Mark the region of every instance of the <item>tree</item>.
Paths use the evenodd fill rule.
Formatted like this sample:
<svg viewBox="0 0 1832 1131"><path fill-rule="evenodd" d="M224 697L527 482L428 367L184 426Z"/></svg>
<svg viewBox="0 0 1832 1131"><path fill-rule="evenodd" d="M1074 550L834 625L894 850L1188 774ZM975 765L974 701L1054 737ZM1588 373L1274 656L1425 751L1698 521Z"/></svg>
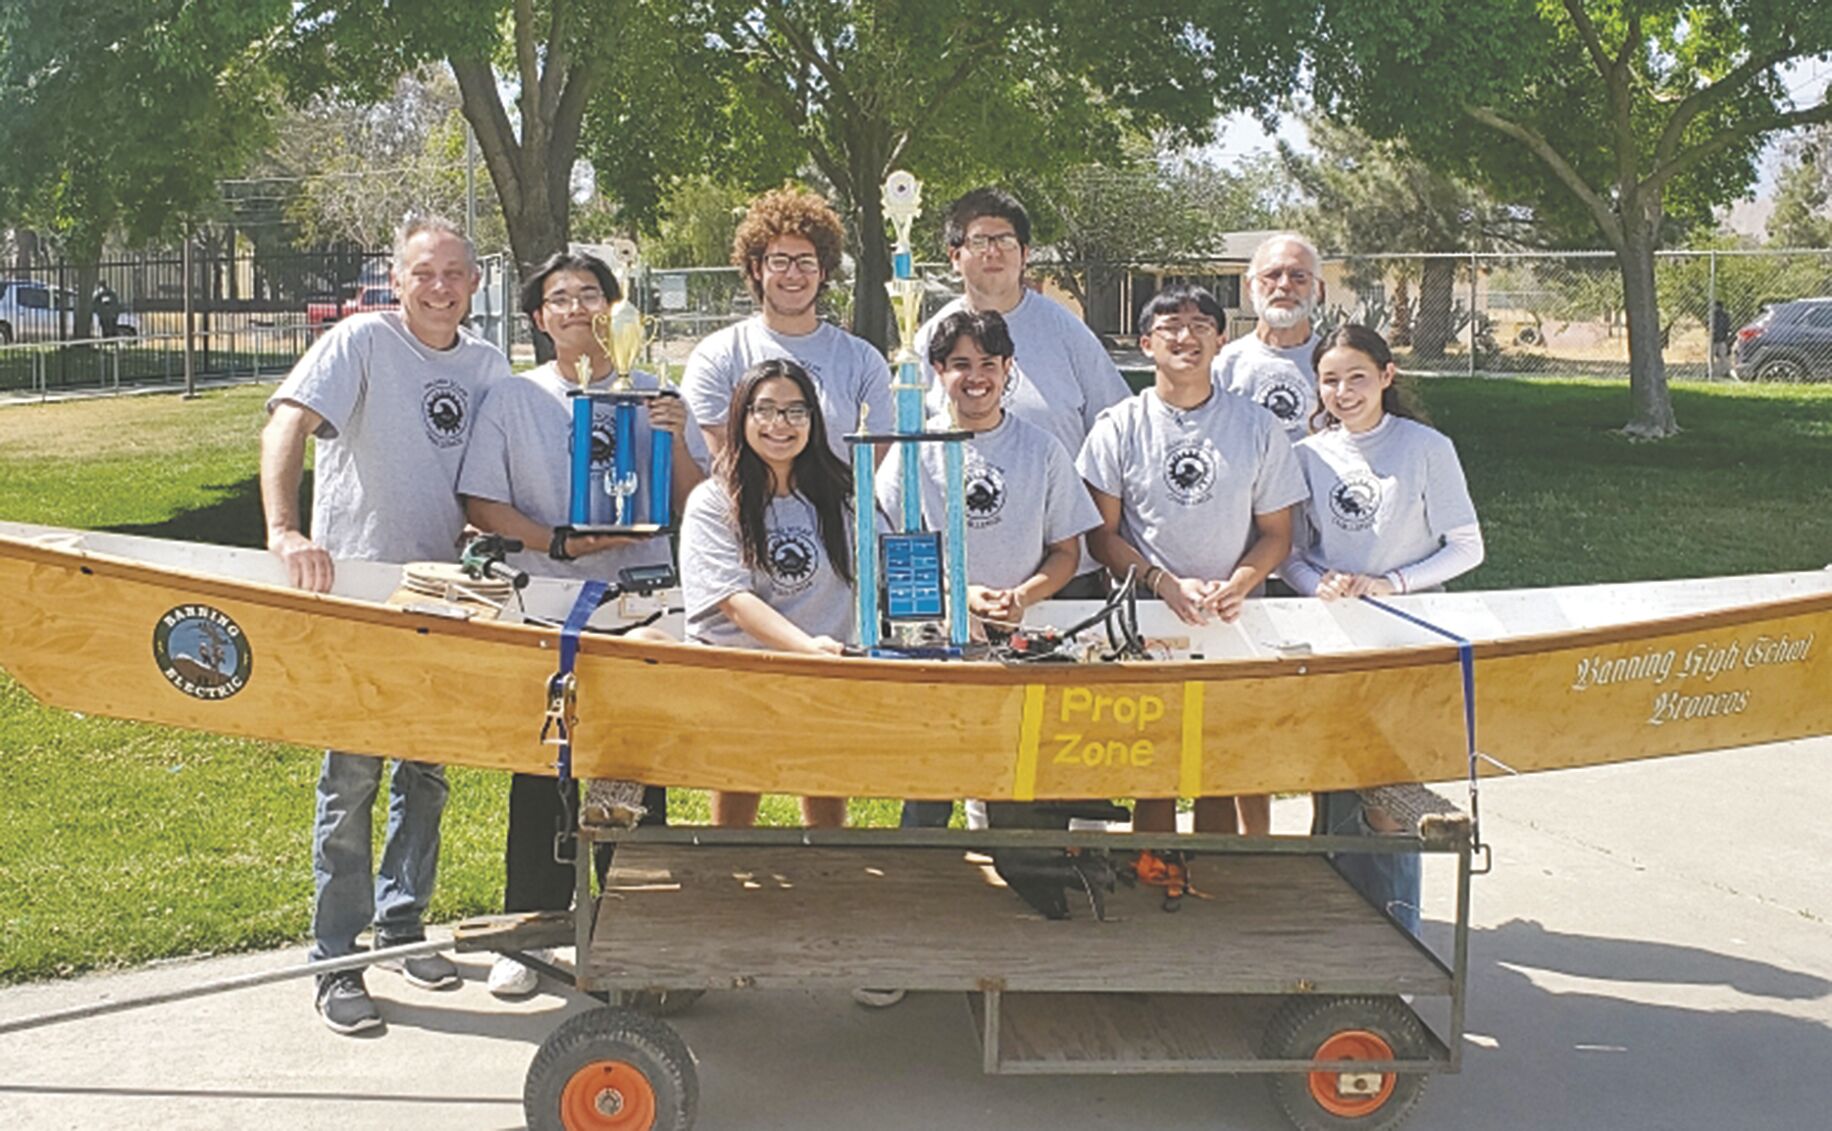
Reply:
<svg viewBox="0 0 1832 1131"><path fill-rule="evenodd" d="M881 195L884 178L896 167L909 167L933 187L987 180L1019 184L1055 167L1121 157L1121 139L1162 131L1177 143L1205 138L1220 110L1263 103L1290 87L1300 48L1294 31L1310 19L1305 3L1251 9L1153 0L1122 6L1098 0L934 0L919 4L888 0L709 0L691 5L657 2L639 6L662 26L665 41L697 54L686 63L712 97L704 106L724 121L769 118L763 141L807 162L848 216L856 246L854 330L881 345L888 336L888 251ZM744 130L727 128L719 136L755 153Z"/></svg>
<svg viewBox="0 0 1832 1131"><path fill-rule="evenodd" d="M278 94L259 51L250 48L289 6L282 0L101 0L74 6L59 0L0 0L0 153L0 202L17 218L52 234L77 267L75 325L79 337L92 322L91 304L104 239L119 228L138 241L173 234L216 202L216 179L237 168L267 137L267 119Z"/></svg>
<svg viewBox="0 0 1832 1131"><path fill-rule="evenodd" d="M1832 127L1821 126L1798 139L1788 148L1786 165L1778 177L1773 197L1774 208L1767 225L1768 242L1779 247L1817 248L1832 247Z"/></svg>
<svg viewBox="0 0 1832 1131"><path fill-rule="evenodd" d="M610 68L615 42L611 34L612 3L604 0L457 0L443 4L404 4L381 0L300 0L284 22L283 57L294 97L301 101L329 92L351 101L376 101L386 97L399 77L426 63L444 62L458 83L463 115L471 127L500 203L511 251L525 273L569 241L575 165L586 108L598 83Z"/></svg>
<svg viewBox="0 0 1832 1131"><path fill-rule="evenodd" d="M1775 132L1832 120L1832 101L1796 107L1783 79L1787 64L1832 53L1832 5L1783 0L1554 0L1530 5L1508 0L1418 0L1398 8L1381 0L1325 0L1314 65L1316 102L1325 112L1381 138L1404 136L1421 156L1478 175L1506 199L1530 201L1542 220L1564 223L1585 219L1615 254L1623 281L1629 335L1631 414L1624 431L1633 438L1659 438L1678 431L1662 357L1653 252L1675 227L1697 222L1750 186L1763 139Z"/></svg>
<svg viewBox="0 0 1832 1131"><path fill-rule="evenodd" d="M1417 308L1408 307L1405 321L1415 359L1439 360L1456 330L1454 294L1459 261L1443 254L1517 247L1530 239L1530 217L1493 199L1481 188L1414 154L1403 140L1375 140L1363 132L1313 114L1304 119L1312 149L1304 153L1281 141L1279 150L1282 167L1308 199L1297 224L1323 247L1344 250L1356 255L1383 253L1436 253L1415 262L1408 260L1398 271L1401 288L1396 288L1396 302L1407 283L1418 282Z"/></svg>

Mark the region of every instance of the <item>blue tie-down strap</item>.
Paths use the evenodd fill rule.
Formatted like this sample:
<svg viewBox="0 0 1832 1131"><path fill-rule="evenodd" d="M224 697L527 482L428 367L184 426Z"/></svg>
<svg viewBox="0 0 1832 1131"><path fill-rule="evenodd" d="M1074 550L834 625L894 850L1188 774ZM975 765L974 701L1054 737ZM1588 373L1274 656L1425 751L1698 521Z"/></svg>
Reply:
<svg viewBox="0 0 1832 1131"><path fill-rule="evenodd" d="M572 777L572 732L576 717L576 683L574 672L580 636L591 616L604 602L608 584L601 581L588 581L583 584L561 629L558 667L547 683L547 709L541 732L541 742L558 746L555 763L561 788L565 787Z"/></svg>
<svg viewBox="0 0 1832 1131"><path fill-rule="evenodd" d="M1466 740L1466 752L1473 851L1485 852L1480 836L1477 767L1478 757L1474 660L1472 642L1459 634L1371 597L1363 596L1361 600L1382 611L1456 643L1461 672Z"/></svg>

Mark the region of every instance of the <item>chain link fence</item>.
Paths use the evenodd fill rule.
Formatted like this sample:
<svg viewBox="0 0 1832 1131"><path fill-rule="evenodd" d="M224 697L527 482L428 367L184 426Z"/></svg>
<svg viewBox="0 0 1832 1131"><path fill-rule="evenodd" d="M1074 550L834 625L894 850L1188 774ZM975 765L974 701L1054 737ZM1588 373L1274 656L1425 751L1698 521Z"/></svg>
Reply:
<svg viewBox="0 0 1832 1131"><path fill-rule="evenodd" d="M74 326L80 273L49 262L0 282L0 395L183 384L187 307L194 379L272 377L283 373L327 326L351 311L392 304L385 250L286 255L193 255L187 264L176 254L107 262L92 277L113 295L114 307L95 300L87 333ZM1323 327L1351 320L1372 326L1389 338L1403 369L1428 374L1627 376L1627 327L1620 270L1609 252L1488 254L1392 254L1330 258L1324 269ZM1659 252L1656 269L1663 356L1673 379L1829 380L1832 372L1832 250L1768 251L1708 250ZM1034 284L1075 311L1110 345L1123 368L1144 363L1134 348L1137 313L1157 290L1173 281L1203 284L1228 308L1230 337L1253 331L1243 260L1065 263L1040 252L1031 263ZM633 299L654 320L648 365L676 372L700 339L755 312L756 305L737 268L644 268L632 285ZM519 310L517 271L508 256L485 257L484 279L473 305L472 326L523 367L536 356L532 329ZM925 318L959 293L960 282L947 263L924 263L915 270L925 287ZM822 312L845 326L851 323L851 279L841 276L826 289Z"/></svg>

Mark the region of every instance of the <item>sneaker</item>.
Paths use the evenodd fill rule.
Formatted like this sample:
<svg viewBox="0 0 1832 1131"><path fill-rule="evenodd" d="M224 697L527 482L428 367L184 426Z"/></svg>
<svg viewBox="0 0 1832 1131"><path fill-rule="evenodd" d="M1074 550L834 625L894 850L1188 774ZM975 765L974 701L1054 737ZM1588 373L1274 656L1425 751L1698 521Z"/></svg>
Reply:
<svg viewBox="0 0 1832 1131"><path fill-rule="evenodd" d="M326 1025L335 1032L347 1035L381 1027L383 1023L374 1001L367 992L361 970L345 970L321 976L317 983L316 1008Z"/></svg>
<svg viewBox="0 0 1832 1131"><path fill-rule="evenodd" d="M491 994L500 998L517 998L532 994L538 988L539 976L534 969L507 955L497 956L488 976L486 987ZM551 960L550 952L536 951L530 955L543 960Z"/></svg>
<svg viewBox="0 0 1832 1131"><path fill-rule="evenodd" d="M391 959L376 963L383 968L399 972L410 984L423 989L445 989L458 986L462 980L455 964L441 953L415 955L404 959ZM378 944L377 949L406 944L417 940L392 940Z"/></svg>
<svg viewBox="0 0 1832 1131"><path fill-rule="evenodd" d="M900 989L883 989L855 988L851 995L855 1003L868 1007L881 1009L890 1007L899 1003L905 998L907 991Z"/></svg>

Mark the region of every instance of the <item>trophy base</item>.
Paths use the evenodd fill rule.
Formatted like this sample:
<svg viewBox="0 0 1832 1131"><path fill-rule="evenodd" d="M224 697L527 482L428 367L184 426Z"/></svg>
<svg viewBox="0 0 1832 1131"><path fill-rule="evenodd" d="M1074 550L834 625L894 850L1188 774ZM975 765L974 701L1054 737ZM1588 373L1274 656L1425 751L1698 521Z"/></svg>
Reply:
<svg viewBox="0 0 1832 1131"><path fill-rule="evenodd" d="M653 523L639 523L637 524L598 524L572 525L567 528L572 534L584 536L638 536L642 537L673 533L679 528L675 525L664 525Z"/></svg>

